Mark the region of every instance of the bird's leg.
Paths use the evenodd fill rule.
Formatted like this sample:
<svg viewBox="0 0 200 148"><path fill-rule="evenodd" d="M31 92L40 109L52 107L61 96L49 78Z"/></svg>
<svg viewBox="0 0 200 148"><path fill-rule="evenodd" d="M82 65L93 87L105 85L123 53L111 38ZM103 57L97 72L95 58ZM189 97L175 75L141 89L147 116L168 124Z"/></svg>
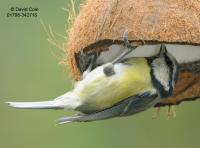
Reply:
<svg viewBox="0 0 200 148"><path fill-rule="evenodd" d="M155 119L159 116L160 111L160 107L156 107L154 115L153 114L152 118Z"/></svg>
<svg viewBox="0 0 200 148"><path fill-rule="evenodd" d="M103 69L105 75L107 76L111 76L115 74L114 68L114 64L121 62L125 56L129 54L131 52L139 46L132 46L129 41L128 38L128 33L126 29L123 35L123 38L124 44L126 48L126 50L115 59L110 63L106 64Z"/></svg>
<svg viewBox="0 0 200 148"><path fill-rule="evenodd" d="M115 59L112 61L112 64L118 63L122 61L123 58L134 50L139 46L135 45L137 46L132 46L129 41L128 38L128 33L126 29L123 35L123 41L126 48L126 50L120 55Z"/></svg>
<svg viewBox="0 0 200 148"><path fill-rule="evenodd" d="M171 117L175 118L176 116L176 114L175 107L171 105L168 107L167 114L167 119L169 119Z"/></svg>
<svg viewBox="0 0 200 148"><path fill-rule="evenodd" d="M175 119L176 115L176 111L175 106L172 106L172 115Z"/></svg>

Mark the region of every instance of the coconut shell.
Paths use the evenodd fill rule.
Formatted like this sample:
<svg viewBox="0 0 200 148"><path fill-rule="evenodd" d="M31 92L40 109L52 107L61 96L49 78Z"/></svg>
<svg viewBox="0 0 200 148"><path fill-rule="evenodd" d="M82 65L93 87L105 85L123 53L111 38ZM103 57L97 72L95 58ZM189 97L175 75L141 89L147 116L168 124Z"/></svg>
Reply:
<svg viewBox="0 0 200 148"><path fill-rule="evenodd" d="M70 29L68 36L67 49L66 47L69 67L73 77L76 80L80 80L81 73L76 62L76 54L88 51L93 51L98 52L113 44L121 44L124 31L128 29L128 35L130 42L134 42L143 41L147 44L157 44L161 43L180 44L200 45L200 1L196 0L148 0L150 1L142 0L86 0L73 24ZM170 98L161 104L159 105L168 104L177 104L181 102L181 100L187 100L187 98L194 98L200 96L199 85L200 87L200 75L192 72L181 72L179 81L178 81L176 89L172 98ZM191 84L195 80L196 82Z"/></svg>

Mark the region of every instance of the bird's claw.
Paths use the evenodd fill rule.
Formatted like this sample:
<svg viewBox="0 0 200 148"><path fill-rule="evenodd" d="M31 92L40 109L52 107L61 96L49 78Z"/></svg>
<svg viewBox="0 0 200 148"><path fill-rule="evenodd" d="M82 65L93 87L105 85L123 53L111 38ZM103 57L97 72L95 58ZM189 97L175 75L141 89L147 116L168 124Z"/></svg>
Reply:
<svg viewBox="0 0 200 148"><path fill-rule="evenodd" d="M166 114L167 119L174 118L176 117L176 111L174 106L170 105L171 106L168 106ZM158 118L160 111L160 107L156 107L156 110L153 116L151 117L154 119Z"/></svg>
<svg viewBox="0 0 200 148"><path fill-rule="evenodd" d="M166 116L167 114L167 119L170 119L171 117L174 118L176 117L176 113L175 108L174 106L170 105L167 110Z"/></svg>
<svg viewBox="0 0 200 148"><path fill-rule="evenodd" d="M156 107L154 115L152 117L153 119L157 119L159 115L160 111L160 107Z"/></svg>
<svg viewBox="0 0 200 148"><path fill-rule="evenodd" d="M128 32L127 28L124 32L123 37L123 41L126 48L124 52L115 59L112 61L112 64L118 63L122 61L124 57L125 57L139 46L132 46L128 39Z"/></svg>

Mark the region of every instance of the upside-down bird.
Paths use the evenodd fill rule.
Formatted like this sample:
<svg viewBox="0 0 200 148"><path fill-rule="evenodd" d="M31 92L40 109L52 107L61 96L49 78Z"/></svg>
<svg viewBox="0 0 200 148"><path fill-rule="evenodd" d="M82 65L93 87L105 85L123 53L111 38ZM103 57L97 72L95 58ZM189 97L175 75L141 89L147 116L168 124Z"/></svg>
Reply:
<svg viewBox="0 0 200 148"><path fill-rule="evenodd" d="M165 45L161 44L159 53L151 57L136 57L126 58L125 56L134 50L137 47L132 47L128 40L128 37L124 35L124 43L127 48L120 56L110 63L104 64L93 69L91 69L92 65L95 61L94 59L91 60L91 64L84 74L83 79L78 82L74 87L74 89L62 95L51 101L33 102L6 102L11 106L16 108L33 109L61 109L78 111L80 114L73 116L59 118L57 123L61 124L71 122L82 122L99 120L117 117L127 116L135 114L145 110L153 106L158 102L172 95L178 76L179 69L178 68L178 64L176 60L167 50Z"/></svg>

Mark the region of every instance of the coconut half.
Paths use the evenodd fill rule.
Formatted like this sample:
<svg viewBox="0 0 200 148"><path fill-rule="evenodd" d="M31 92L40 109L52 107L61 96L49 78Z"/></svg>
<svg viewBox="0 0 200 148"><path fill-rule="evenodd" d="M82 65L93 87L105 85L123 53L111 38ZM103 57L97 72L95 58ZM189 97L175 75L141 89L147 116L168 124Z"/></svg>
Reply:
<svg viewBox="0 0 200 148"><path fill-rule="evenodd" d="M158 0L154 1L138 0L87 0L84 5L83 5L79 14L72 25L68 35L68 39L66 51L67 55L68 63L72 75L75 80L81 80L81 75L87 67L89 63L89 57L94 54L98 56L97 63L100 65L111 61L121 53L125 49L123 45L123 39L122 37L125 30L128 30L128 37L131 44L140 46L128 56L141 57L146 57L154 55L158 52L159 44L165 43L169 52L173 54L179 62L181 69L179 79L177 83L176 88L172 97L156 105L158 106L178 104L183 101L188 100L192 100L200 98L200 1L196 0Z"/></svg>

